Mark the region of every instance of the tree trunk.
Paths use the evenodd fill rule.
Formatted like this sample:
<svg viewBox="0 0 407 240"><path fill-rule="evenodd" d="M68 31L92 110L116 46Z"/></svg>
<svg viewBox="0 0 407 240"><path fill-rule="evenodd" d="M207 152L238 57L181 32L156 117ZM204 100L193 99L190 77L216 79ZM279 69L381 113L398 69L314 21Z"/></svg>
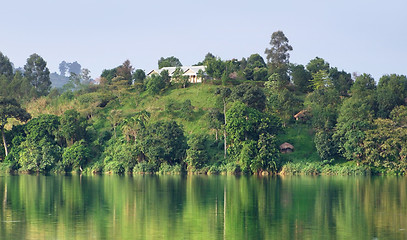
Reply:
<svg viewBox="0 0 407 240"><path fill-rule="evenodd" d="M218 141L218 129L215 129L216 135L215 133L216 141Z"/></svg>
<svg viewBox="0 0 407 240"><path fill-rule="evenodd" d="M8 155L8 151L5 137L4 132L4 125L1 129L3 142L6 156Z"/></svg>
<svg viewBox="0 0 407 240"><path fill-rule="evenodd" d="M224 156L225 160L227 156L227 143L226 134L226 130L224 130Z"/></svg>
<svg viewBox="0 0 407 240"><path fill-rule="evenodd" d="M226 102L225 98L223 98L224 108L224 126L225 124L224 133L224 156L225 160L227 156L227 142L226 127L227 122L226 113Z"/></svg>

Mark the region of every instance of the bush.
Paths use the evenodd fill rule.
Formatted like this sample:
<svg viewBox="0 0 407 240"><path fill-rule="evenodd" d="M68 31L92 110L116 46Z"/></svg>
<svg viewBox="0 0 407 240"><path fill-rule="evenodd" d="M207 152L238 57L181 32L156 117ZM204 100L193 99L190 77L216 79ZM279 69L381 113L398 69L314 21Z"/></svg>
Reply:
<svg viewBox="0 0 407 240"><path fill-rule="evenodd" d="M237 174L241 172L241 169L239 165L234 162L229 162L231 163L227 163L225 167L227 172L228 173L233 174Z"/></svg>
<svg viewBox="0 0 407 240"><path fill-rule="evenodd" d="M323 162L301 162L297 163L287 162L282 168L279 175L371 175L371 170L369 166L363 165L360 166L347 164L335 164L337 165L326 164Z"/></svg>
<svg viewBox="0 0 407 240"><path fill-rule="evenodd" d="M144 161L135 165L133 169L133 173L143 174L146 173L155 173L157 169L157 165L155 163L151 162Z"/></svg>
<svg viewBox="0 0 407 240"><path fill-rule="evenodd" d="M186 161L188 165L188 170L197 170L203 167L208 161L209 157L207 149L208 140L208 136L206 135L192 135L188 140L189 149L186 150L187 155L185 162Z"/></svg>
<svg viewBox="0 0 407 240"><path fill-rule="evenodd" d="M118 173L131 172L135 166L137 157L140 153L140 149L133 144L125 142L123 139L112 139L107 147L104 152L105 157L104 158L104 170L108 172Z"/></svg>
<svg viewBox="0 0 407 240"><path fill-rule="evenodd" d="M160 166L158 174L181 174L182 170L182 168L180 164L170 165L166 163L164 163Z"/></svg>
<svg viewBox="0 0 407 240"><path fill-rule="evenodd" d="M62 161L63 165L66 170L76 170L81 169L82 171L82 167L86 162L89 157L89 150L85 144L85 140L81 140L77 142L76 142L71 146L64 149L62 156Z"/></svg>

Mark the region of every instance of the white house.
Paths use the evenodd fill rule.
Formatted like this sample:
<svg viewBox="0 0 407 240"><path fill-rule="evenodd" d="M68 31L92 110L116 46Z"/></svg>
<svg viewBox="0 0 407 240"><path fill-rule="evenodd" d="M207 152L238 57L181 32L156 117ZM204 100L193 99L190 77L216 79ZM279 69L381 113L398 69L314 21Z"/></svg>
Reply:
<svg viewBox="0 0 407 240"><path fill-rule="evenodd" d="M198 83L202 82L202 77L198 77L198 73L201 69L204 73L204 75L206 75L205 73L206 67L204 66L182 66L180 68L183 73L184 76L188 76L189 78L189 82L192 83ZM148 73L147 76L150 76L154 74L161 74L162 71L167 70L170 77L172 77L173 74L177 68L178 67L165 67L157 70L153 70Z"/></svg>

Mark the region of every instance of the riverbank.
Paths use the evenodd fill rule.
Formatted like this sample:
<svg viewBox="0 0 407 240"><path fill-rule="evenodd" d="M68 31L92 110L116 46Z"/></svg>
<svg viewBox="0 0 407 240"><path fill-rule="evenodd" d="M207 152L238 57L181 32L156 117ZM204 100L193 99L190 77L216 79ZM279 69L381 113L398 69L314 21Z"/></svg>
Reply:
<svg viewBox="0 0 407 240"><path fill-rule="evenodd" d="M224 175L253 175L266 176L270 175L291 176L319 176L372 176L377 175L400 176L405 176L406 172L373 167L366 165L358 165L353 162L349 162L333 164L322 162L290 162L286 163L276 172L262 171L254 174L241 171L240 166L234 163L206 166L200 169L187 170L178 164L174 165L162 164L157 171L150 163L143 162L136 165L132 171L122 172L121 173L109 171L105 171L97 166L90 166L83 169L83 171L73 171L69 172L65 171L56 171L42 172L42 174L79 174L92 175L96 174L101 175L121 175L125 174L144 175ZM4 173L21 174L31 174L35 172L22 171L11 169L8 163L0 163L0 172Z"/></svg>

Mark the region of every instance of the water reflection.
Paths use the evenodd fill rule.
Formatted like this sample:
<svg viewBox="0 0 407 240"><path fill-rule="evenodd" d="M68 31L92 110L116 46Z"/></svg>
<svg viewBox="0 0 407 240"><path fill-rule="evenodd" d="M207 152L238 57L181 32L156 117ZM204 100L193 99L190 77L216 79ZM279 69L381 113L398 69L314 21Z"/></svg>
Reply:
<svg viewBox="0 0 407 240"><path fill-rule="evenodd" d="M392 177L270 177L196 176L44 176L21 175L19 176L0 176L0 195L1 203L0 220L0 239L376 239L407 239L407 179Z"/></svg>

